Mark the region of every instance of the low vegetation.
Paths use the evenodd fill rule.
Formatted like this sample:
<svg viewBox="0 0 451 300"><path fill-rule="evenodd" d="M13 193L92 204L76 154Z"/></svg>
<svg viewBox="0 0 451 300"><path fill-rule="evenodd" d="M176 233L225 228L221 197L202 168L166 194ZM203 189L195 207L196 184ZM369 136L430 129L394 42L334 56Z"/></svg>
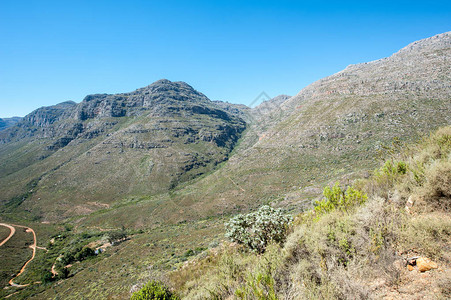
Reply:
<svg viewBox="0 0 451 300"><path fill-rule="evenodd" d="M286 238L288 226L292 220L291 216L285 216L280 209L275 209L266 205L261 207L258 211L244 215L240 214L231 219L226 225L227 230L226 235L231 241L246 245L251 250L262 254L266 249L267 245L272 242L282 244Z"/></svg>
<svg viewBox="0 0 451 300"><path fill-rule="evenodd" d="M327 186L325 187L323 192L324 198L320 200L315 201L314 206L315 206L314 211L317 218L319 218L323 215L331 212L336 209L340 209L346 211L357 205L363 204L367 199L367 195L363 192L359 190L349 186L346 190L342 190L337 181L336 183L331 189Z"/></svg>
<svg viewBox="0 0 451 300"><path fill-rule="evenodd" d="M387 160L370 178L355 181L351 187L342 187L338 182L331 188L325 186L323 199L316 201L314 209L297 215L290 229L290 233L283 244L276 238L263 239L264 251L255 246L255 241L260 239L259 230L263 230L264 226L255 231L246 221L249 217L255 224L256 216L272 208L265 207L253 214L233 218L228 224L228 236L239 244L225 243L188 263L170 274L170 281L185 299L367 299L385 297L389 291L409 283L404 272L406 258L413 256L426 256L442 265L449 264L449 246L451 222L449 211L451 195L451 127L445 127L424 139L419 144L395 149ZM431 292L444 299L449 295L451 284L445 273L436 272L437 279Z"/></svg>
<svg viewBox="0 0 451 300"><path fill-rule="evenodd" d="M147 283L143 288L136 292L132 294L131 300L145 300L149 299L154 300L176 300L181 299L177 295L171 292L163 283L156 281L152 281Z"/></svg>

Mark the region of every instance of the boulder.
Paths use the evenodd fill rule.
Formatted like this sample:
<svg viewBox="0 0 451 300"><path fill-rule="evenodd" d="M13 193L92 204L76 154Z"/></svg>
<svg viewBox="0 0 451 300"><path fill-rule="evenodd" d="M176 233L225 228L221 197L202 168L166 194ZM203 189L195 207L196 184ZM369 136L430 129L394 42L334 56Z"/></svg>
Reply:
<svg viewBox="0 0 451 300"><path fill-rule="evenodd" d="M436 263L425 257L421 257L416 260L416 265L418 266L418 270L421 272L429 271L429 270L438 268L438 266Z"/></svg>

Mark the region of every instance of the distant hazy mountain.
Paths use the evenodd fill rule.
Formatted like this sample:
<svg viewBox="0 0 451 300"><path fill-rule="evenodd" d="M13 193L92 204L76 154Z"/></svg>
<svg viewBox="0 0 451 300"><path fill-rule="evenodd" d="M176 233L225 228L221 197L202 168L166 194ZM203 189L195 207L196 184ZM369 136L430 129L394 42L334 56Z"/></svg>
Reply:
<svg viewBox="0 0 451 300"><path fill-rule="evenodd" d="M0 130L2 130L15 125L17 123L23 118L21 117L13 117L9 118L0 118Z"/></svg>

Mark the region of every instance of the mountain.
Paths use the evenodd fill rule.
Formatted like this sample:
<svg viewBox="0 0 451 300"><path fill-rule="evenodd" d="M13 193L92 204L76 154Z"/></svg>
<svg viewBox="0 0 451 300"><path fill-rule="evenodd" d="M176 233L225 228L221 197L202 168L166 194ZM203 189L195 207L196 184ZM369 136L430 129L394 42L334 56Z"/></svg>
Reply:
<svg viewBox="0 0 451 300"><path fill-rule="evenodd" d="M348 66L345 70L320 80L303 89L296 95L273 107L268 115L258 113L239 146L224 168L217 171L214 177L208 177L196 183L190 188L202 201L197 205L203 209L207 206L221 214L225 212L255 208L264 203L272 203L277 206L298 210L311 205L311 200L321 195L321 187L338 179L347 180L366 174L377 166L380 152L393 143L415 141L435 128L451 124L451 70L449 66L451 59L451 33L447 32L411 44L389 57L367 63ZM181 191L178 196L183 200L187 196Z"/></svg>
<svg viewBox="0 0 451 300"><path fill-rule="evenodd" d="M46 220L56 220L73 215L86 214L109 205L128 196L154 194L172 189L180 183L209 171L226 159L246 126L246 122L227 107L231 105L214 103L186 83L161 80L130 93L111 95L103 94L89 95L80 103L64 102L54 106L41 108L24 117L17 125L0 132L1 156L0 188L3 204L16 207L31 207L31 213ZM27 191L32 186L34 191L18 203L14 199Z"/></svg>
<svg viewBox="0 0 451 300"><path fill-rule="evenodd" d="M13 117L9 118L0 118L0 130L2 130L15 125L17 123L23 118L20 117Z"/></svg>

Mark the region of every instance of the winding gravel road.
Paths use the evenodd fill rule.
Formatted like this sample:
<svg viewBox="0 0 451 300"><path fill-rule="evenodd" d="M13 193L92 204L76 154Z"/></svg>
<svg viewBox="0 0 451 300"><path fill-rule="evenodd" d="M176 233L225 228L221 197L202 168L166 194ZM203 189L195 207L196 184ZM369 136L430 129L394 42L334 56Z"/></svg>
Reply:
<svg viewBox="0 0 451 300"><path fill-rule="evenodd" d="M3 240L0 244L0 246L4 245L15 233L15 227L25 228L27 232L31 232L33 235L33 240L34 238L33 244L29 246L33 251L32 256L22 267L19 273L10 280L9 283L11 286L20 287L25 287L29 285L30 284L21 285L14 283L13 280L19 276L25 271L26 267L35 257L37 248L46 249L41 247L37 247L37 238L35 232L32 228L26 226L11 224L0 223L0 226L4 226L9 228L11 232L10 233L8 237Z"/></svg>
<svg viewBox="0 0 451 300"><path fill-rule="evenodd" d="M6 237L1 243L0 241L0 246L4 245L15 233L15 231L16 231L14 227L8 224L2 223L0 223L0 226L2 226L6 227L10 229L10 233L8 237Z"/></svg>

